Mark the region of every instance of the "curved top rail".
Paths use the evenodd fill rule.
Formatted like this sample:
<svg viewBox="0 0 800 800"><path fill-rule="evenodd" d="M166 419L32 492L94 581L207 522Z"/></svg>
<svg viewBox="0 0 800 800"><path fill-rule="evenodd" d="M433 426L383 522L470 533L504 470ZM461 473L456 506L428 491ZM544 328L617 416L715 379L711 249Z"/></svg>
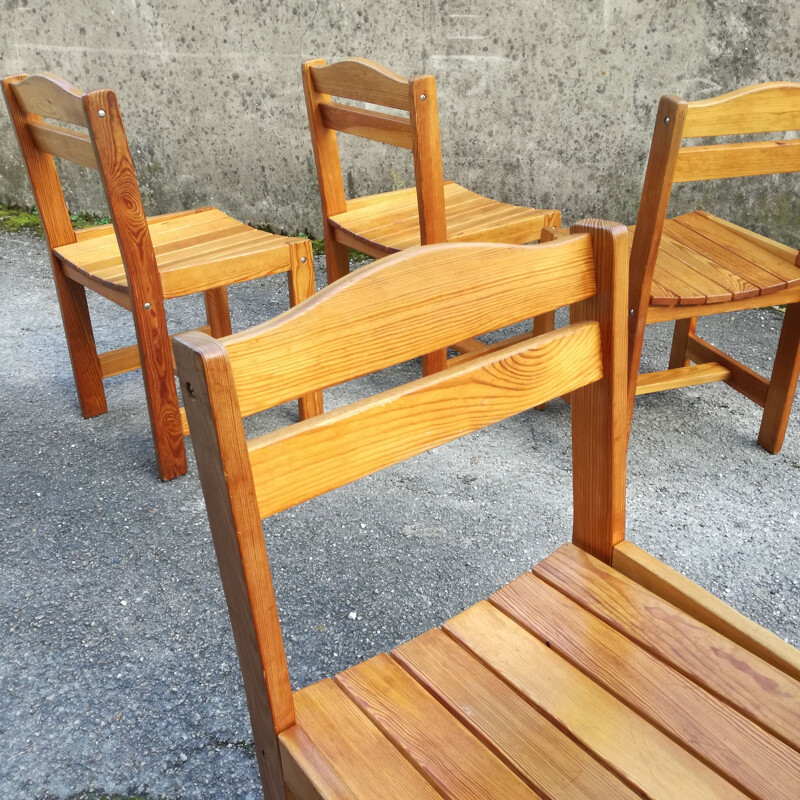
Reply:
<svg viewBox="0 0 800 800"><path fill-rule="evenodd" d="M49 73L33 74L11 85L21 109L29 113L81 126L88 127L86 115L83 104L82 92L59 76Z"/></svg>
<svg viewBox="0 0 800 800"><path fill-rule="evenodd" d="M597 292L591 239L584 234L537 246L460 243L433 245L400 252L358 270L317 293L302 305L252 329L223 339L230 358L242 415L247 416L318 388L325 388L432 351L456 341L510 325L534 315L583 300Z"/></svg>
<svg viewBox="0 0 800 800"><path fill-rule="evenodd" d="M315 90L320 93L379 105L409 111L411 106L409 79L402 76L374 62L360 58L350 58L331 64L310 67L310 72Z"/></svg>
<svg viewBox="0 0 800 800"><path fill-rule="evenodd" d="M753 85L711 98L688 103L687 114L682 134L684 138L790 131L800 129L800 83L786 82L773 82Z"/></svg>

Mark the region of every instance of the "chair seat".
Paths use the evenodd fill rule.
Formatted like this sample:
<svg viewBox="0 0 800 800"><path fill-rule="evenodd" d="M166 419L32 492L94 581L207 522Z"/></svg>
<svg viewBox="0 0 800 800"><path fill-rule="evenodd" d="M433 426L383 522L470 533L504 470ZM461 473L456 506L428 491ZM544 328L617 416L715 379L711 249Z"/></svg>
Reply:
<svg viewBox="0 0 800 800"><path fill-rule="evenodd" d="M362 197L349 201L345 212L330 217L331 224L337 232L337 240L379 257L421 244L420 235L418 203L416 189L412 187L381 194ZM520 244L538 240L542 227L560 222L559 212L552 210L540 210L503 203L481 196L449 180L444 185L444 191L448 241L497 241Z"/></svg>
<svg viewBox="0 0 800 800"><path fill-rule="evenodd" d="M650 303L658 306L696 305L721 303L769 294L800 285L800 268L796 265L797 251L701 211L690 213L666 220L653 276Z"/></svg>
<svg viewBox="0 0 800 800"><path fill-rule="evenodd" d="M286 243L297 240L254 229L214 208L209 207L190 211L147 218L165 298L180 296L290 270L290 256ZM127 297L127 281L113 227L109 225L78 232L78 242L55 249L70 277L93 288L104 287L107 295Z"/></svg>
<svg viewBox="0 0 800 800"><path fill-rule="evenodd" d="M322 797L385 798L545 798L569 800L608 798L800 798L800 682L573 545L565 545L529 572L442 625L395 649L294 693L297 723L280 736L284 777L295 796L308 796L296 777L301 769Z"/></svg>

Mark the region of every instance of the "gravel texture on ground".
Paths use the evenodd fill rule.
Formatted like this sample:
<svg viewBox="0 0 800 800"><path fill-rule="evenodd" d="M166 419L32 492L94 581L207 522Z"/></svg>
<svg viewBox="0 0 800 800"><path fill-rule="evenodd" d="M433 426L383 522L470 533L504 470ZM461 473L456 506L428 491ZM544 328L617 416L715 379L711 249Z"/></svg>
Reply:
<svg viewBox="0 0 800 800"><path fill-rule="evenodd" d="M242 684L191 447L189 475L164 485L157 479L140 374L128 374L106 381L109 412L89 421L80 417L44 242L30 234L2 234L0 238L0 394L2 551L0 566L0 798L11 800L124 797L169 798L260 798L260 788ZM569 407L557 400L545 412L531 411L295 508L265 523L293 682L301 687L435 626L524 571L571 536ZM800 474L800 408L796 408L782 453L772 457L755 444L761 410L723 384L649 395L638 400L629 453L628 537L790 642L800 644L800 529L797 496ZM782 313L769 308L700 322L700 332L766 373L775 349ZM230 289L235 330L257 323L287 307L286 280L279 276ZM131 316L90 292L96 336L101 350L133 342ZM409 363L326 392L328 408L419 375L419 363ZM202 302L192 297L169 304L170 328L178 331L201 323ZM671 326L658 326L648 332L644 364L651 369L665 366ZM249 434L294 420L297 408L291 403L246 423ZM317 281L324 286L323 258L319 258Z"/></svg>

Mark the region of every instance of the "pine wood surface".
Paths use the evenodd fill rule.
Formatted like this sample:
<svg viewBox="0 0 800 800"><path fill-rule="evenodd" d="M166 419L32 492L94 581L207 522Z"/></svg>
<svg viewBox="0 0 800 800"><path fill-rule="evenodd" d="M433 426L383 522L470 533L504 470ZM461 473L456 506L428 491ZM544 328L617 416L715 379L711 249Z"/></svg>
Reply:
<svg viewBox="0 0 800 800"><path fill-rule="evenodd" d="M21 110L29 114L52 119L84 127L88 125L81 92L59 76L47 73L28 76L14 83L13 91Z"/></svg>
<svg viewBox="0 0 800 800"><path fill-rule="evenodd" d="M482 602L387 654L378 655L327 680L295 692L298 724L280 734L282 751L292 759L286 782L295 797L390 797L392 791L377 780L385 763L388 786L396 786L397 770L411 764L445 798L541 797L556 800L647 797L659 800L721 798L791 800L800 793L800 751L739 711L727 696L712 692L636 639L610 625L597 610L577 604L562 586L556 587L536 576L566 562L593 567L571 576L580 594L604 593L608 574L622 581L628 578L567 544L530 572L526 573ZM700 624L684 611L673 610L675 631ZM736 661L719 657L715 667L724 677L739 670ZM295 766L299 762L314 789L304 791ZM416 797L421 784L413 783L409 796ZM683 588L703 592L683 578ZM767 666L754 657L757 670Z"/></svg>

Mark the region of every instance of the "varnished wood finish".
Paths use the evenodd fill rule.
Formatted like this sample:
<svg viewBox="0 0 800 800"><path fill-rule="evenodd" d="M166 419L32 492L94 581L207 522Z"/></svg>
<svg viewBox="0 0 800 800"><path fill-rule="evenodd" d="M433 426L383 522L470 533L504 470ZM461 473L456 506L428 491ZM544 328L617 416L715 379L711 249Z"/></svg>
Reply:
<svg viewBox="0 0 800 800"><path fill-rule="evenodd" d="M286 401L299 387L303 392L330 386L437 349L442 341L456 341L522 320L529 314L558 306L558 299L571 304L591 296L596 290L590 239L582 235L560 245L550 244L534 249L511 245L470 244L438 245L402 253L361 268L325 294L325 303L313 301L304 309L289 312L229 339L227 343L243 414L248 415ZM283 360L271 359L270 355L291 346L292 357ZM344 325L348 331L348 348L337 347ZM497 274L502 274L507 282L502 289L497 286ZM395 308L400 297L407 303L399 314ZM270 362L268 381L264 379L263 364ZM376 343L375 330L382 332L381 344ZM411 303L412 293L417 293L417 302ZM491 272L485 268L487 262L494 266ZM326 356L336 350L336 359Z"/></svg>
<svg viewBox="0 0 800 800"><path fill-rule="evenodd" d="M768 663L780 669L796 680L800 682L800 652L777 636L751 621L711 594L627 540L614 548L613 567L637 583L749 651Z"/></svg>
<svg viewBox="0 0 800 800"><path fill-rule="evenodd" d="M443 180L442 162L436 84L432 75L407 79L365 59L348 59L327 66L322 59L303 63L303 83L322 206L328 282L340 279L349 272L347 248L352 247L376 258L411 247L454 241L480 241L525 243L537 240L543 226L560 224L560 212L525 208L493 201ZM412 150L416 185L409 189L346 200L336 130ZM332 102L333 96L409 111L409 119ZM446 348L423 356L423 375L431 374L447 366Z"/></svg>
<svg viewBox="0 0 800 800"><path fill-rule="evenodd" d="M249 451L261 517L265 517L510 416L560 394L598 380L602 375L599 325L587 321L511 346L441 372L330 412L307 422L250 440ZM594 529L594 535L608 539L607 527ZM592 497L602 493L602 487L591 486ZM615 509L615 531L621 509Z"/></svg>
<svg viewBox="0 0 800 800"><path fill-rule="evenodd" d="M628 388L631 405L636 394L687 385L720 379L764 407L758 443L774 454L782 447L800 369L800 336L794 321L798 312L787 313L771 380L767 380L697 336L694 329L697 317L785 303L791 309L800 299L800 252L700 210L665 220L672 183L800 171L800 143L793 138L754 142L681 146L683 139L702 137L790 131L800 126L800 84L774 83L748 87L715 98L691 103L669 96L661 98L631 251ZM638 377L646 324L677 319L668 372Z"/></svg>
<svg viewBox="0 0 800 800"><path fill-rule="evenodd" d="M623 558L624 490L626 423L626 231L622 226L585 220L572 228L574 235L535 247L439 244L387 257L335 283L274 322L218 341L194 332L177 338L174 345L204 492L239 651L267 798L408 798L587 800L675 800L794 800L800 790L800 683L702 621L731 618L688 588L650 591L575 545L565 545L533 570L436 629L291 695L260 515L274 512L566 391L573 401L574 541L609 561ZM259 386L263 398L246 401L253 407L272 405L281 396L386 366L385 352L397 363L463 334L496 327L511 307L517 320L562 305L583 279L576 265L587 246L597 273L564 329L466 351L460 365L246 443L239 402L243 383ZM304 355L305 340L317 340L363 309L367 295L377 311L355 323L356 345L325 360L326 374ZM458 257L468 276L481 265L494 282L459 298L456 270L430 268L437 257L445 264ZM659 596L692 598L672 606ZM281 765L272 761L276 739ZM752 642L768 642L750 629Z"/></svg>
<svg viewBox="0 0 800 800"><path fill-rule="evenodd" d="M210 207L146 218L115 95L107 90L83 94L55 75L26 76L4 79L4 92L30 177L48 241L56 285L82 413L87 417L106 412L103 378L142 366L159 475L165 480L185 473L184 427L175 390L170 343L166 326L164 299L205 291L206 314L214 334L221 337L232 332L225 286L279 272L289 272L292 303L301 301L314 291L310 243L257 231ZM52 156L99 169L113 224L74 232ZM131 347L97 355L85 294L86 287L133 313L137 339L136 354ZM322 412L321 392L300 398L301 418ZM87 133L42 121L42 116L89 128ZM293 257L296 247L303 247L302 259Z"/></svg>

